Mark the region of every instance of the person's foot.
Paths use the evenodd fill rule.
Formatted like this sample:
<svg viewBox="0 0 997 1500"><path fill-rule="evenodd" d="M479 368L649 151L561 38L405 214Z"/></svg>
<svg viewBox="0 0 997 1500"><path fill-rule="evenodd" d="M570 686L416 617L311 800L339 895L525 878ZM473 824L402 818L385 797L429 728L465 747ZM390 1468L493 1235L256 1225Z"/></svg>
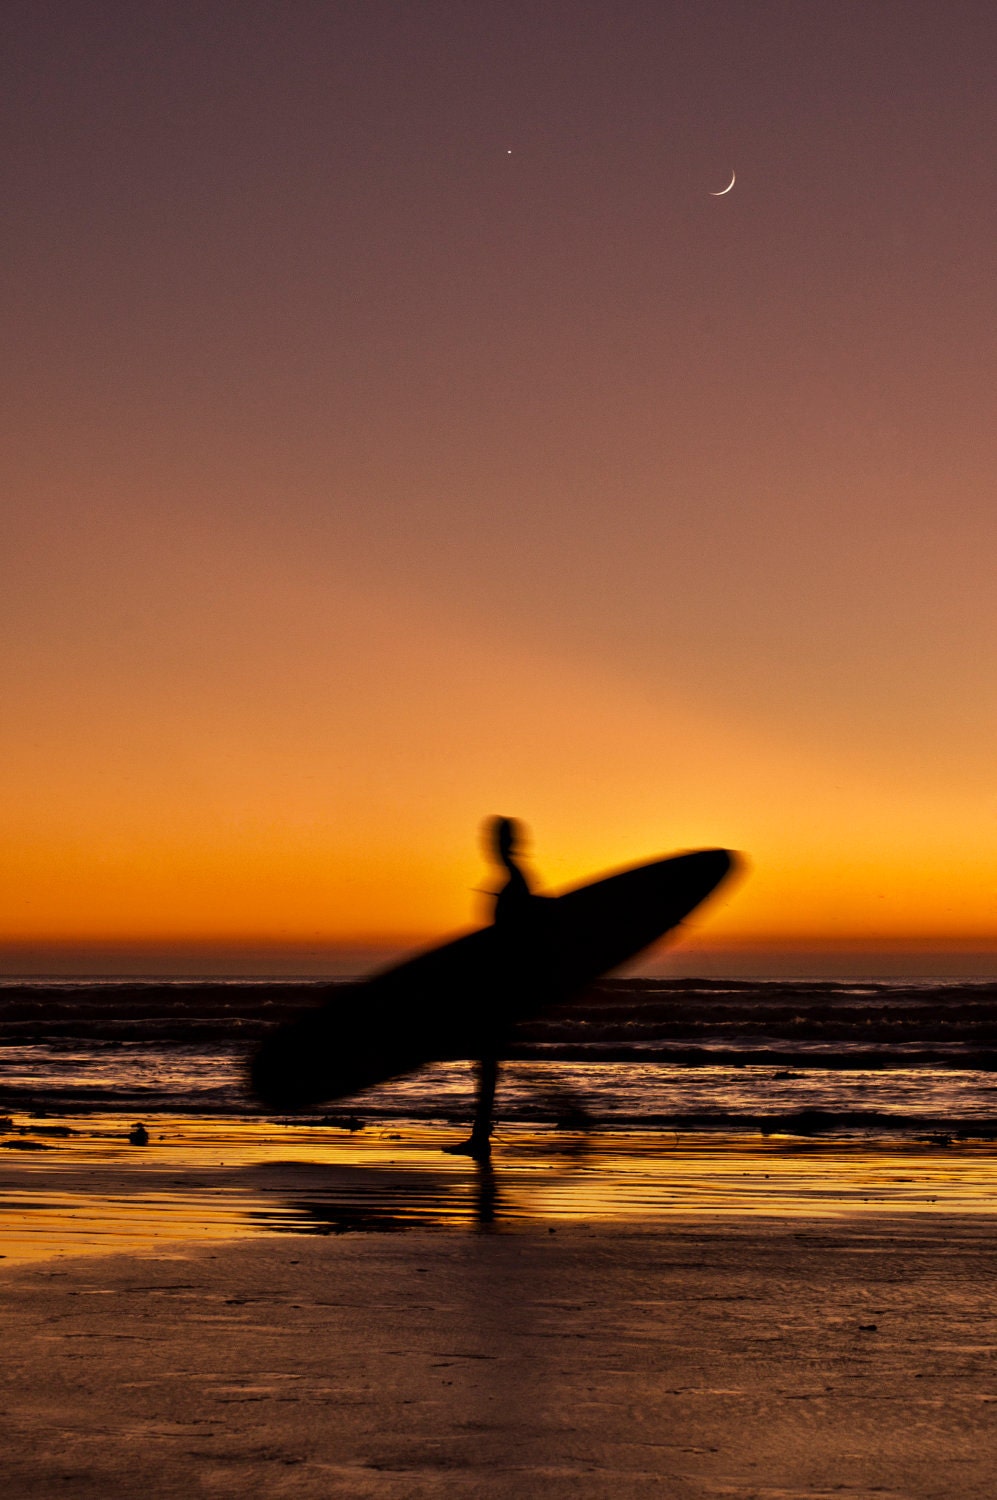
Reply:
<svg viewBox="0 0 997 1500"><path fill-rule="evenodd" d="M490 1159L491 1147L490 1138L477 1137L473 1135L465 1141L446 1146L442 1149L446 1154L465 1155L479 1161L484 1161Z"/></svg>

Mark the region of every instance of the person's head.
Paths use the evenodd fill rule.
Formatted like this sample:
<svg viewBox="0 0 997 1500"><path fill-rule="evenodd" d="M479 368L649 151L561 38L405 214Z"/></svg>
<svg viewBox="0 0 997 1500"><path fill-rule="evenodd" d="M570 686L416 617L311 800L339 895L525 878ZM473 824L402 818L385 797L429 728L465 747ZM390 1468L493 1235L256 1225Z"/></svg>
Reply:
<svg viewBox="0 0 997 1500"><path fill-rule="evenodd" d="M489 829L491 847L501 861L505 862L513 857L517 850L520 839L520 828L515 820L507 817L497 816L490 820Z"/></svg>

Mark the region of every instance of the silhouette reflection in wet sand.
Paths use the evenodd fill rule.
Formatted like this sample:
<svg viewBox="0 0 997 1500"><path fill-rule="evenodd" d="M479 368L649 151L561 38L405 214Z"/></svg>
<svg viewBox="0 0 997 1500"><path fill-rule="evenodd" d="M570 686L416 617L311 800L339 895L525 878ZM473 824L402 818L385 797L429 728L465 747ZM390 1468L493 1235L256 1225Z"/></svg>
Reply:
<svg viewBox="0 0 997 1500"><path fill-rule="evenodd" d="M475 1228L486 1231L521 1224L548 1223L559 1201L592 1204L594 1191L585 1184L606 1148L606 1141L587 1136L568 1139L542 1132L532 1138L519 1136L499 1167L491 1156L474 1161L452 1158L448 1164L423 1141L412 1141L410 1153L386 1159L382 1155L360 1152L355 1160L271 1159L239 1168L240 1182L256 1205L249 1210L250 1217L269 1231L335 1235L362 1230L379 1233L431 1228ZM615 1162L618 1145L610 1148Z"/></svg>
<svg viewBox="0 0 997 1500"><path fill-rule="evenodd" d="M392 1233L415 1229L474 1226L487 1229L495 1226L499 1204L496 1175L490 1159L473 1163L473 1179L450 1179L420 1169L362 1168L352 1170L316 1163L316 1180L295 1185L295 1173L281 1164L289 1180L278 1190L267 1188L267 1206L250 1208L249 1218L270 1232L336 1235L359 1232Z"/></svg>
<svg viewBox="0 0 997 1500"><path fill-rule="evenodd" d="M329 1002L274 1030L261 1046L251 1065L251 1086L258 1099L271 1110L297 1111L343 1098L436 1061L472 1059L478 1062L478 1097L471 1136L455 1150L483 1161L489 1154L498 1066L516 1024L577 997L601 976L637 955L684 919L729 874L735 859L726 849L710 849L666 858L616 873L554 898L534 895L517 859L520 829L511 818L491 819L487 842L507 875L497 894L492 924L355 984L337 987Z"/></svg>

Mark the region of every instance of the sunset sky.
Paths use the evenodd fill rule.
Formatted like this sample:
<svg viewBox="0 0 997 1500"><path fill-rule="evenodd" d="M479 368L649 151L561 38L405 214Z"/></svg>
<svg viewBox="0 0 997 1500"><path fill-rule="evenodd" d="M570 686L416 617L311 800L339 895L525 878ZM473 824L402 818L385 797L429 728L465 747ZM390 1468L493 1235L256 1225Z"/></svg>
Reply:
<svg viewBox="0 0 997 1500"><path fill-rule="evenodd" d="M997 506L997 178L997 11L989 0L724 0L190 0L9 0L4 27L4 279L0 945L5 966L73 967L88 944L128 954L144 944L189 955L263 949L262 971L428 941L483 917L480 822L496 812L526 821L537 878L552 891L627 862L708 844L744 850L749 873L703 913L669 970L832 964L864 951L997 974Z"/></svg>

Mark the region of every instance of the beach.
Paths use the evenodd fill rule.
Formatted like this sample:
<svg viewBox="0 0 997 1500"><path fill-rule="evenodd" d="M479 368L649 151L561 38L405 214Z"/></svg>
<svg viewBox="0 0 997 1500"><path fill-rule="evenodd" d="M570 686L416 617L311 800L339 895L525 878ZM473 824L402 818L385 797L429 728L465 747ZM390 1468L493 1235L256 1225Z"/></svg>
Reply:
<svg viewBox="0 0 997 1500"><path fill-rule="evenodd" d="M586 1497L989 1497L995 1490L997 1167L991 982L621 982L517 1035L499 1081L497 1127L489 1165L446 1151L466 1135L475 1077L469 1061L442 1062L307 1115L268 1115L246 1091L250 1050L290 1011L326 998L324 985L67 981L7 984L0 1016L3 1074L0 1102L0 1415L5 1492L13 1497L169 1496Z"/></svg>
<svg viewBox="0 0 997 1500"><path fill-rule="evenodd" d="M70 1136L34 1136L50 1149L4 1152L0 1193L7 1258L0 1269L5 1490L13 1496L496 1496L990 1496L995 1482L997 1175L989 1145L820 1141L504 1128L490 1170L441 1152L454 1130L411 1126L381 1131L157 1119L149 1147L134 1149L112 1119Z"/></svg>
<svg viewBox="0 0 997 1500"><path fill-rule="evenodd" d="M991 1293L997 1260L988 1224L874 1219L857 1225L676 1221L666 1226L561 1227L522 1234L305 1237L43 1263L3 1274L3 1426L7 1493L27 1497L121 1495L468 1496L990 1496L994 1486L995 1323Z"/></svg>

